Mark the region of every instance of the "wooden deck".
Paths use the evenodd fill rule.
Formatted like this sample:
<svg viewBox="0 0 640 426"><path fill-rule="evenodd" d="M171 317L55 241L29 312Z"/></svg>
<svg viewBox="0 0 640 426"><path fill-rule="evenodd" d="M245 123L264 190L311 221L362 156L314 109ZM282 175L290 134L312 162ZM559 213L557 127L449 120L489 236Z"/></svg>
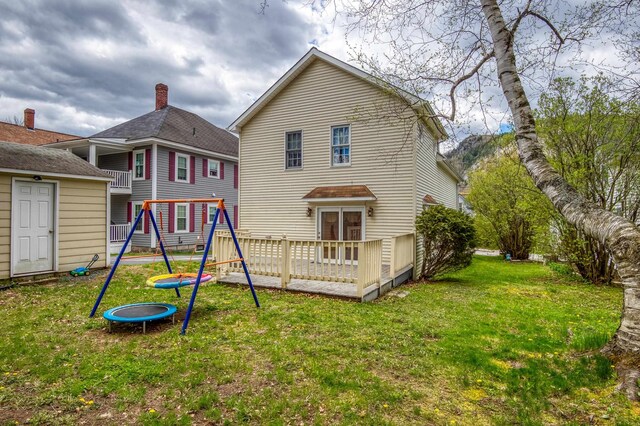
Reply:
<svg viewBox="0 0 640 426"><path fill-rule="evenodd" d="M284 290L289 291L323 295L331 297L341 298L362 301L368 301L373 300L395 287L406 281L412 277L413 269L409 268L396 275L393 280L389 275L389 265L383 265L383 276L380 285L376 284L369 286L364 289L363 296L359 297L357 293L357 285L353 283L342 283L327 281L300 279L291 279ZM280 277L255 274L251 274L252 284L257 288L261 288L282 289ZM218 279L218 283L236 285L249 285L244 273L236 272L232 272Z"/></svg>

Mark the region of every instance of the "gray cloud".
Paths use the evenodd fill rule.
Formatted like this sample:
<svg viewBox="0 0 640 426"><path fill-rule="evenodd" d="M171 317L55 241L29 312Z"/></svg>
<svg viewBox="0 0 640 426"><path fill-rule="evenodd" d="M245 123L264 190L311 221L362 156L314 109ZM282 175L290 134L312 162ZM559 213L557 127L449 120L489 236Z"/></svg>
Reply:
<svg viewBox="0 0 640 426"><path fill-rule="evenodd" d="M249 99L258 96L309 48L308 42L320 30L284 2L271 2L266 14L259 14L259 0L223 1L163 1L136 3L90 0L64 1L31 0L22 1L0 0L3 17L0 24L0 112L5 116L21 116L23 108L38 106L37 120L41 127L86 135L112 121L132 118L154 109L154 85L160 81L170 85L170 104L198 113L219 126L226 126L249 105ZM69 121L70 111L76 111L75 122ZM55 109L67 111L56 118Z"/></svg>

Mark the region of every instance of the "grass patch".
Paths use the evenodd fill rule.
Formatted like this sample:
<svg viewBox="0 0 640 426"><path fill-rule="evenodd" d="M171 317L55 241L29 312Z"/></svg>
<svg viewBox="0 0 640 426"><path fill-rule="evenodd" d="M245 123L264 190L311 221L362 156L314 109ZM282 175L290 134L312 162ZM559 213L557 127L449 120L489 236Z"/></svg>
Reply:
<svg viewBox="0 0 640 426"><path fill-rule="evenodd" d="M103 319L87 317L105 277L66 279L55 285L18 287L0 292L0 310L3 314L3 341L0 347L0 424L19 422L66 424L88 423L125 424L237 424L516 424L586 423L608 419L618 424L638 424L640 409L615 392L615 372L608 360L596 351L618 327L621 289L583 285L534 262L506 263L497 258L476 257L471 267L429 284L404 285L405 298L388 296L371 303L361 304L320 297L274 291L258 290L263 308L255 309L248 289L204 284L199 292L187 336L179 336L180 325L163 322L149 325L145 336L139 326L120 326L110 335ZM188 305L188 288L180 300L170 291L153 290L144 284L146 277L162 271L162 264L121 267L98 312L121 304L148 301L176 303L181 321Z"/></svg>

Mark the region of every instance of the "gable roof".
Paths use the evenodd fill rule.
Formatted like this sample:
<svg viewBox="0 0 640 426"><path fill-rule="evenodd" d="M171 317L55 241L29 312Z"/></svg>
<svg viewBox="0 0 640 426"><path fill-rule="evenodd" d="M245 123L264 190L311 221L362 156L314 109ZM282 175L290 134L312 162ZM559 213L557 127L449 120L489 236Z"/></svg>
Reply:
<svg viewBox="0 0 640 426"><path fill-rule="evenodd" d="M228 128L233 131L237 131L254 116L312 63L316 60L322 60L356 77L364 80L382 89L387 89L392 88L395 94L407 101L415 109L425 108L430 115L434 115L433 110L428 102L388 83L362 70L325 53L313 47L291 68L279 79L255 102L232 123ZM435 117L426 119L439 134L439 139L444 139L448 136L440 121Z"/></svg>
<svg viewBox="0 0 640 426"><path fill-rule="evenodd" d="M30 172L37 172L45 174L72 175L78 176L99 178L99 180L112 180L110 175L70 152L65 150L10 142L0 143L0 170L5 171L10 170Z"/></svg>
<svg viewBox="0 0 640 426"><path fill-rule="evenodd" d="M164 108L156 110L92 135L90 138L110 138L132 140L155 137L197 148L203 149L226 155L238 156L238 138L229 132L214 125L197 115L182 109L169 105Z"/></svg>
<svg viewBox="0 0 640 426"><path fill-rule="evenodd" d="M77 139L82 137L63 133L36 128L30 129L23 125L14 124L5 122L0 122L0 142L11 142L32 145L41 145L49 143Z"/></svg>

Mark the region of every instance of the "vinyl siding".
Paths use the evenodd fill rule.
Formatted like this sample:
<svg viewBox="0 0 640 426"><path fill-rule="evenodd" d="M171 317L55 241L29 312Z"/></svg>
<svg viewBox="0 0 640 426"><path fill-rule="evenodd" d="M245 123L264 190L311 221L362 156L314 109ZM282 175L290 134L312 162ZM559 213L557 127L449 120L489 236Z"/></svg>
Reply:
<svg viewBox="0 0 640 426"><path fill-rule="evenodd" d="M8 278L10 273L10 246L11 224L10 215L11 217L11 176L7 174L0 174L0 279Z"/></svg>
<svg viewBox="0 0 640 426"><path fill-rule="evenodd" d="M457 209L457 182L442 166L437 164L437 143L432 134L427 130L425 126L421 125L418 131L416 151L416 185L415 214L419 215L423 208L423 197L428 194L432 196L437 202L451 208ZM413 273L418 273L421 269L423 257L421 238L417 238L416 263L416 267Z"/></svg>
<svg viewBox="0 0 640 426"><path fill-rule="evenodd" d="M413 196L413 132L397 120L390 122L380 117L381 108L397 108L399 103L386 95L378 88L318 59L310 65L246 124L241 130L240 153L240 227L251 231L253 235L280 237L284 234L289 238L316 239L316 207L329 205L308 203L302 197L317 186L365 184L377 197L377 201L350 205L375 208L373 217L364 217L366 239L384 238L383 253L384 261L389 262L390 236L413 231L415 210ZM351 124L351 167L331 167L331 126ZM284 170L285 131L303 131L303 170ZM311 217L306 216L307 207L314 208ZM348 206L338 202L334 206Z"/></svg>
<svg viewBox="0 0 640 426"><path fill-rule="evenodd" d="M121 171L125 171L129 170L128 157L129 153L118 153L116 154L104 155L100 155L97 162L99 168L103 169Z"/></svg>
<svg viewBox="0 0 640 426"><path fill-rule="evenodd" d="M214 192L217 198L223 198L230 218L233 222L233 206L238 204L237 191L234 187L234 167L237 163L216 158L214 153L209 157L204 157L184 151L174 150L158 146L158 176L157 195L159 199L200 198L211 198ZM210 230L210 224L205 225L204 231L202 231L202 214L201 203L197 203L195 210L195 224L193 233L169 233L169 220L168 205L158 205L156 216L159 222L159 211L162 211L164 230L164 239L168 245L188 244L192 245L196 243L198 237L203 233L205 240ZM195 157L195 184L169 180L169 155L171 151ZM224 164L224 179L216 179L203 176L203 158L219 161ZM226 219L224 225L218 224L215 229L228 230Z"/></svg>
<svg viewBox="0 0 640 426"><path fill-rule="evenodd" d="M59 203L57 211L58 219L58 272L65 272L87 264L96 253L100 256L100 260L95 263L94 267L104 267L106 263L106 245L107 241L106 226L107 215L106 208L107 186L106 182L75 179L63 179L42 175L43 179L57 181L59 193L58 199ZM11 222L10 218L11 190L11 174L0 174L0 278L7 278L10 273L10 234Z"/></svg>

